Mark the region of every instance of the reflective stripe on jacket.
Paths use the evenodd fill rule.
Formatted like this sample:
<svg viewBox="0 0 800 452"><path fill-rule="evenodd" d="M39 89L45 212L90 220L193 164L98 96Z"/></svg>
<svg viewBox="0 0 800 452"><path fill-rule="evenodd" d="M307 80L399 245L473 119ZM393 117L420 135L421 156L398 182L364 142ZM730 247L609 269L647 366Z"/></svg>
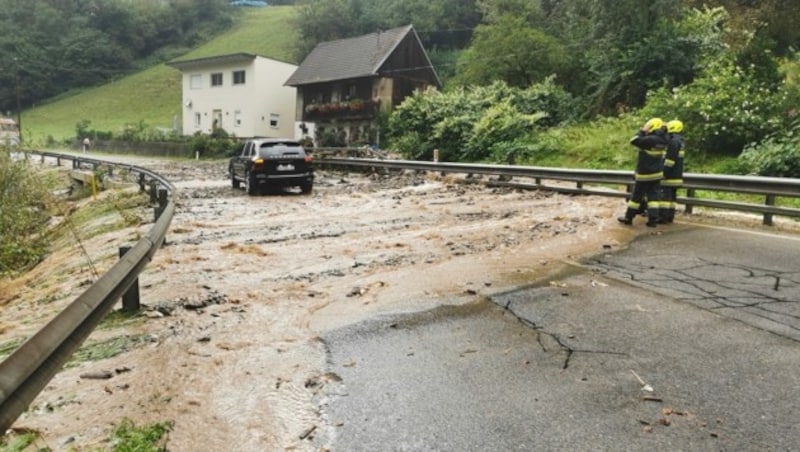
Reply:
<svg viewBox="0 0 800 452"><path fill-rule="evenodd" d="M662 131L649 134L640 131L637 135L632 138L630 142L639 149L635 174L635 179L642 181L651 181L663 179L663 161L665 152L668 142Z"/></svg>
<svg viewBox="0 0 800 452"><path fill-rule="evenodd" d="M667 142L668 140L663 168L664 178L661 185L670 186L679 186L683 184L684 158L685 153L684 148L684 140L682 135L676 133L668 135Z"/></svg>

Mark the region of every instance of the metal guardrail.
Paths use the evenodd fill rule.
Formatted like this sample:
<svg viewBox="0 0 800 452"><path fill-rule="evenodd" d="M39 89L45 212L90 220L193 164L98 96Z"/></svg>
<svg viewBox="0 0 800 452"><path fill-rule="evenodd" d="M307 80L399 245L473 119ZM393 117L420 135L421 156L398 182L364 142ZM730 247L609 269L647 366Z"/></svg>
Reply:
<svg viewBox="0 0 800 452"><path fill-rule="evenodd" d="M620 197L626 197L628 193L609 189L609 185L624 185L629 193L634 181L632 171L573 169L509 165L493 165L354 158L322 157L315 161L321 165L344 168L353 167L427 171L447 173L460 173L501 176L501 180L489 182L494 186L501 185L532 189L543 189L565 193ZM773 215L800 218L800 209L775 205L778 198L800 199L800 179L747 176L715 175L685 173L683 187L687 195L678 197L677 202L684 205L687 213L692 213L692 208L696 206L763 214L764 225L773 225ZM764 196L764 204L757 204L698 197L698 191L725 192ZM572 187L544 183L544 181L575 182L576 186ZM532 179L531 183L510 182L514 178Z"/></svg>
<svg viewBox="0 0 800 452"><path fill-rule="evenodd" d="M0 363L0 433L5 432L24 411L85 340L104 317L136 281L138 277L164 240L175 210L174 200L169 196L151 230L128 250L114 266L45 326ZM59 167L61 159L73 161L73 168L86 164L95 168L99 165L109 165L139 174L141 187L146 177L165 188L170 194L174 194L174 186L160 175L144 168L70 155L42 152L32 152L41 156L43 162L46 157L55 158Z"/></svg>

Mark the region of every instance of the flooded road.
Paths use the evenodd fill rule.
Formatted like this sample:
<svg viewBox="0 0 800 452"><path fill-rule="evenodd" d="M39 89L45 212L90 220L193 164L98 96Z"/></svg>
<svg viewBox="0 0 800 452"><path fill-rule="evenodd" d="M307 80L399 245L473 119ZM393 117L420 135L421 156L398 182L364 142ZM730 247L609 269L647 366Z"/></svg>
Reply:
<svg viewBox="0 0 800 452"><path fill-rule="evenodd" d="M251 197L229 185L224 162L176 162L151 159L134 162L164 175L177 186L176 211L166 243L140 277L142 303L146 305L147 321L97 330L87 342L125 336L147 337L120 355L99 361L83 362L58 374L15 426L41 431L45 443L53 449L102 447L113 426L126 417L138 424L174 421L167 445L170 451L217 450L319 450L329 443L337 427L320 409L335 392L340 376L328 371L329 352L321 336L336 329L389 315L418 313L445 306L468 306L498 292L544 279L580 257L616 248L640 231L619 227L613 217L621 210L620 200L489 188L454 177L410 172L393 175L361 175L319 171L312 195L286 192ZM40 319L75 298L81 286L64 282L86 280L90 270L87 266L62 265L77 258L74 251L56 253L37 269L42 280L27 285L3 311L2 341L24 331L29 306L37 306ZM149 230L152 213L138 228L109 232L84 243L103 269L121 243ZM60 289L60 299L46 307L38 306L42 291ZM85 374L110 370L114 377L106 381L81 378Z"/></svg>

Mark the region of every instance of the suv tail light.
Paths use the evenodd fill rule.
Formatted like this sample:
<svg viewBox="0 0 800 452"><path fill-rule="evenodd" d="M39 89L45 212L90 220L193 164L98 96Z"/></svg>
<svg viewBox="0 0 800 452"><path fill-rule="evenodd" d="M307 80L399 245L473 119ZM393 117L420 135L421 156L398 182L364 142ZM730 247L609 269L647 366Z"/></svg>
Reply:
<svg viewBox="0 0 800 452"><path fill-rule="evenodd" d="M253 166L254 168L258 168L262 167L264 163L264 159L260 157L253 159Z"/></svg>
<svg viewBox="0 0 800 452"><path fill-rule="evenodd" d="M304 161L307 163L311 163L313 159L312 156L308 155L307 155L304 157Z"/></svg>

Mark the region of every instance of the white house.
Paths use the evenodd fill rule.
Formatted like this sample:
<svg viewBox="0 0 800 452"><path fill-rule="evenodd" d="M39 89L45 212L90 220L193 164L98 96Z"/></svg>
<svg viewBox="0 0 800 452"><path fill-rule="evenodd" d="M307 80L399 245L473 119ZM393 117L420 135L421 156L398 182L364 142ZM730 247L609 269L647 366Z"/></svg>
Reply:
<svg viewBox="0 0 800 452"><path fill-rule="evenodd" d="M248 53L237 53L189 60L173 61L166 64L182 72L182 135L192 135L198 132L209 135L217 126L238 137L251 137L255 136L285 138L295 138L296 89L283 84L297 69L296 65Z"/></svg>

